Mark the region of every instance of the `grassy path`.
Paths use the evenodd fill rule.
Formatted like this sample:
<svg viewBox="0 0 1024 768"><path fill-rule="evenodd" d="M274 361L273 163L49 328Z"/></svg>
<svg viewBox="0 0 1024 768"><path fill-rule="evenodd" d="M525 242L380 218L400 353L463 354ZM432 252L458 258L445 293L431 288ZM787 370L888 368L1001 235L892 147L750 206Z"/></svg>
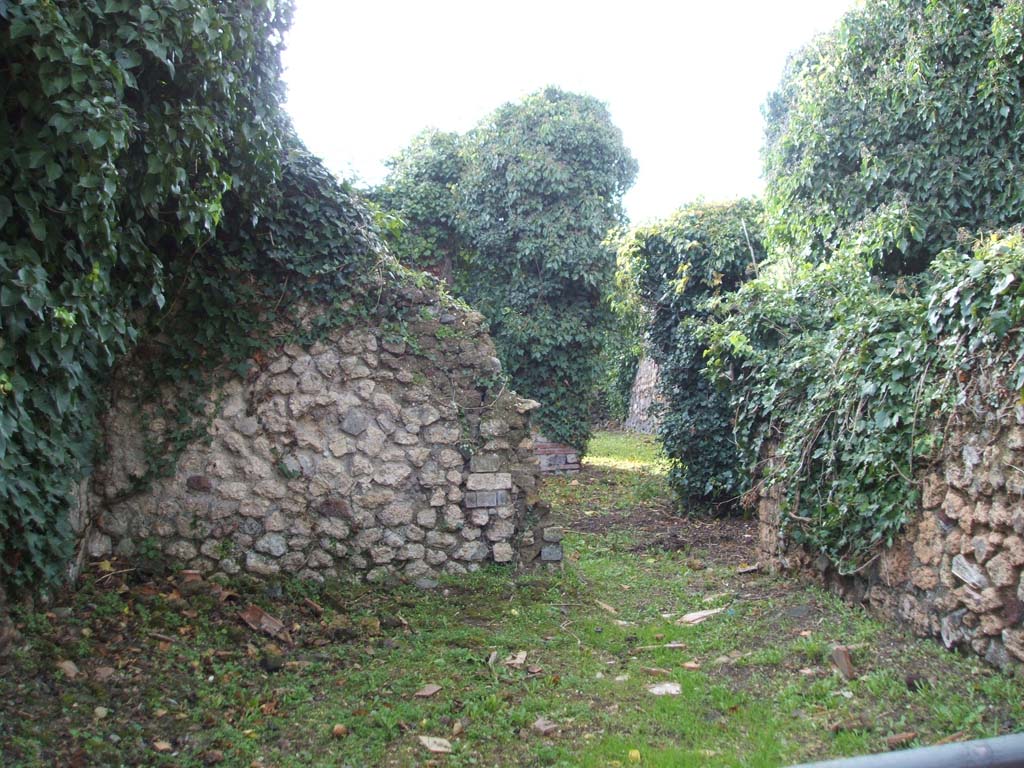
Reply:
<svg viewBox="0 0 1024 768"><path fill-rule="evenodd" d="M638 438L601 434L580 477L549 480L544 491L566 518L568 560L564 570L509 579L507 571L491 570L449 582L426 594L412 589L314 588L291 581L274 586L181 585L176 578L94 570L83 589L46 613L22 613L16 651L0 663L0 765L337 766L776 766L813 758L884 750L896 734L909 746L1024 729L1020 678L1007 677L880 623L816 590L758 573L738 573L754 546L750 523L690 523L667 515L666 489L653 446ZM252 602L284 621L293 643L273 642L239 622L239 610ZM834 643L850 644L857 678L847 681L827 660ZM431 753L420 740L424 735L448 740L450 754ZM687 612L718 610L699 624L678 623ZM649 686L675 683L675 695L653 695Z"/></svg>

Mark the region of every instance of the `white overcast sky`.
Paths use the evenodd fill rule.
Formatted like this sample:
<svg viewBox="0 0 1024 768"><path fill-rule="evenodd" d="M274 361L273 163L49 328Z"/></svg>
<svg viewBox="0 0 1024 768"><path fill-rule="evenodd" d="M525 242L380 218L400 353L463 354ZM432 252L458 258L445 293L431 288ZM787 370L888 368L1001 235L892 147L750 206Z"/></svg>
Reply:
<svg viewBox="0 0 1024 768"><path fill-rule="evenodd" d="M635 223L663 216L699 196L717 201L760 192L761 105L779 80L787 55L832 26L856 0L696 0L615 2L564 0L502 2L447 0L345 2L341 0L299 0L285 58L289 108L301 138L338 174L372 185L384 177L383 163L426 126L463 132L504 102L516 100L549 84L604 100L640 167L636 183L626 197L627 211Z"/></svg>

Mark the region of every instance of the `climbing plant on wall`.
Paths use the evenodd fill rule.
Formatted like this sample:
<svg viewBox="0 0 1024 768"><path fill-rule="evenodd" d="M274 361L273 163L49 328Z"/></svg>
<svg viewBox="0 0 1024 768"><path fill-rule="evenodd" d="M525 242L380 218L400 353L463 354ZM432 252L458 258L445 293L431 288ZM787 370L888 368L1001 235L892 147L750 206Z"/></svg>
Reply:
<svg viewBox="0 0 1024 768"><path fill-rule="evenodd" d="M609 301L613 318L603 343L599 368L594 416L597 421L608 420L621 423L628 417L633 386L640 363L646 354L645 337L651 318L651 312L640 296L631 270L633 266L628 257L628 249L622 247L629 237L628 230L618 230L610 237L617 252L617 267Z"/></svg>
<svg viewBox="0 0 1024 768"><path fill-rule="evenodd" d="M439 260L454 264L454 290L487 316L505 368L516 390L543 403L536 421L546 436L582 448L589 435L589 414L602 340L610 315L607 299L614 272L614 249L604 241L610 228L622 223L621 199L638 170L605 106L593 98L549 87L515 104L505 104L459 140L458 164L453 155L451 136L428 132L392 162L393 173L375 195L408 223L395 241L399 256L423 268ZM453 201L457 238L451 238L448 207ZM457 183L449 181L459 164Z"/></svg>
<svg viewBox="0 0 1024 768"><path fill-rule="evenodd" d="M709 318L709 300L736 289L747 276L754 274L765 255L761 240L761 205L756 201L744 200L724 204L696 203L681 209L665 221L633 230L622 246L622 256L640 294L652 309L652 320L647 333L650 349L660 368L660 387L666 402L658 433L671 464L669 481L679 498L681 510L687 513L725 512L733 508L743 480L732 432L731 411L727 394L706 375L704 328Z"/></svg>
<svg viewBox="0 0 1024 768"><path fill-rule="evenodd" d="M724 300L710 332L709 368L727 380L746 477L782 487L786 529L812 551L824 553L843 570L854 570L881 545L890 545L915 508L918 492L914 477L943 441L935 422L967 399L968 389L977 375L1001 377L1008 393L1024 387L1022 328L1024 321L1024 241L1018 229L981 238L971 250L951 249L938 256L931 268L932 285L923 293L908 287L890 288L872 276L862 253L840 251L830 262L777 264Z"/></svg>
<svg viewBox="0 0 1024 768"><path fill-rule="evenodd" d="M773 248L817 262L844 245L855 245L876 271L902 275L921 271L940 250L955 245L958 227L973 232L1016 224L1024 204L1024 115L1021 89L1024 82L1024 4L1019 0L870 0L846 15L834 32L818 38L792 59L779 88L766 105L767 135L765 154L767 233Z"/></svg>
<svg viewBox="0 0 1024 768"><path fill-rule="evenodd" d="M378 244L366 211L299 146L281 112L280 48L291 14L291 3L268 0L231 4L199 0L153 0L147 3L26 0L0 6L0 326L0 573L13 586L57 578L71 546L67 515L74 484L88 472L103 384L112 365L144 337L151 345L153 369L181 379L220 362L240 362L252 349L251 331L270 319L288 289L296 296L318 291L333 302L370 272Z"/></svg>

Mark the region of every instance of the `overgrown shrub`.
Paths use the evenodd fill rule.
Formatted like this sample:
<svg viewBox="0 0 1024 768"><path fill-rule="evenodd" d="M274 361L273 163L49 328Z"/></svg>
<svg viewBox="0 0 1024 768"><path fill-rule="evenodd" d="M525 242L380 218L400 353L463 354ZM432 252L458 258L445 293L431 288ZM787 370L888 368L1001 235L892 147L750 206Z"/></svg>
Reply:
<svg viewBox="0 0 1024 768"><path fill-rule="evenodd" d="M406 264L431 273L452 285L458 277L463 283L468 275L459 255L467 248L457 226L458 213L456 188L463 171L463 159L460 154L461 138L458 134L426 129L414 138L409 146L387 162L389 173L385 181L369 194L384 212L398 218L386 231L390 246Z"/></svg>
<svg viewBox="0 0 1024 768"><path fill-rule="evenodd" d="M680 209L666 221L633 230L621 249L641 295L653 312L648 338L651 353L660 366L660 388L665 400L658 436L670 461L670 482L685 513L725 513L733 507L743 480L734 441L728 395L704 374L706 345L702 330L709 317L708 302L714 297L734 290L757 269L765 255L761 242L761 207L758 202L743 200L725 204L697 203Z"/></svg>
<svg viewBox="0 0 1024 768"><path fill-rule="evenodd" d="M582 448L590 435L589 413L599 369L599 357L611 317L608 302L615 266L613 248L604 241L610 229L623 223L621 200L638 170L605 106L593 98L548 87L517 103L503 105L462 138L427 131L392 162L392 173L374 195L382 205L407 223L391 235L398 257L417 267L437 272L438 265L450 265L452 290L486 315L505 369L517 391L542 403L535 421L547 437Z"/></svg>
<svg viewBox="0 0 1024 768"><path fill-rule="evenodd" d="M890 288L871 275L862 252L841 251L828 263L778 261L721 303L719 320L709 331L711 369L728 382L746 476L784 487L785 521L795 540L825 555L847 572L860 564L881 544L890 544L916 506L917 490L913 473L941 446L941 416L966 399L966 388L980 370L1008 373L1008 386L1019 391L1024 385L1024 293L1024 238L1018 229L980 239L971 255L949 249L934 261L930 286L923 294L910 286ZM768 441L775 461L761 466Z"/></svg>
<svg viewBox="0 0 1024 768"><path fill-rule="evenodd" d="M0 575L11 587L58 578L72 542L66 518L74 486L89 470L104 382L112 365L141 339L147 339L153 378L202 385L203 373L219 363L240 363L261 341L257 334L302 295L337 304L366 292L361 287L376 261L379 244L365 209L301 148L281 111L280 48L291 14L291 3L268 0L232 4L205 0L154 0L148 3L26 0L0 6L0 327ZM172 417L180 436L191 428L187 401Z"/></svg>
<svg viewBox="0 0 1024 768"><path fill-rule="evenodd" d="M821 261L842 248L855 247L877 271L893 275L923 271L936 253L955 244L958 228L973 232L1018 224L1024 200L1024 2L1018 0L869 0L847 14L833 32L818 38L792 59L779 88L766 105L767 135L765 154L767 233L771 248L804 260Z"/></svg>

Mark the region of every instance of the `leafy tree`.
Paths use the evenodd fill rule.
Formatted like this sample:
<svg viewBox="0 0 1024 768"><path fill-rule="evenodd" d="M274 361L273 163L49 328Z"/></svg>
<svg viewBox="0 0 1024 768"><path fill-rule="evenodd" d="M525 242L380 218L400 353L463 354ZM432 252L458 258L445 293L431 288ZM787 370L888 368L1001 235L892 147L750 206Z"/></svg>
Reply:
<svg viewBox="0 0 1024 768"><path fill-rule="evenodd" d="M583 448L589 435L588 415L606 325L610 316L607 299L615 267L613 248L604 242L609 229L623 222L621 199L638 170L604 104L591 97L548 87L517 104L505 104L459 141L459 164L454 161L451 135L426 133L392 162L392 173L376 196L407 221L406 230L395 238L399 256L421 267L440 261L454 264L454 290L487 316L502 360L516 390L543 403L537 421L547 436ZM452 173L461 163L454 189L455 232L452 238L449 205Z"/></svg>
<svg viewBox="0 0 1024 768"><path fill-rule="evenodd" d="M291 3L269 0L225 4L214 0L86 1L87 0L0 2L0 410L0 577L15 586L58 577L72 543L67 518L74 485L88 472L95 439L95 420L110 367L143 338L149 342L154 380L202 382L202 372L221 362L237 364L260 342L251 335L275 320L275 307L316 291L327 302L362 293L358 286L376 259L377 239L364 208L300 147L281 110L280 47L291 16ZM167 423L188 423L188 405L183 401Z"/></svg>
<svg viewBox="0 0 1024 768"><path fill-rule="evenodd" d="M1024 1L1015 0L869 0L861 8L850 12L832 33L819 38L791 60L781 85L766 105L767 133L765 157L768 236L772 246L813 261L827 259L839 246L856 244L877 271L893 274L915 273L925 268L937 252L956 243L958 228L976 231L1018 223L1024 206L1024 36Z"/></svg>
<svg viewBox="0 0 1024 768"><path fill-rule="evenodd" d="M399 217L400 225L390 230L389 243L406 263L433 274L451 284L454 279L460 251L464 249L457 227L456 187L462 170L462 160L459 153L460 136L428 128L415 137L409 146L387 162L389 173L384 183L371 192L371 196L383 209Z"/></svg>
<svg viewBox="0 0 1024 768"><path fill-rule="evenodd" d="M741 200L722 204L698 202L682 208L665 221L633 230L622 247L622 256L643 300L651 307L653 315L647 335L652 354L660 367L660 387L666 402L658 434L671 463L669 481L687 513L727 512L732 508L744 481L733 435L729 396L705 374L706 332L713 299L737 289L765 258L761 233L761 204L755 201Z"/></svg>

